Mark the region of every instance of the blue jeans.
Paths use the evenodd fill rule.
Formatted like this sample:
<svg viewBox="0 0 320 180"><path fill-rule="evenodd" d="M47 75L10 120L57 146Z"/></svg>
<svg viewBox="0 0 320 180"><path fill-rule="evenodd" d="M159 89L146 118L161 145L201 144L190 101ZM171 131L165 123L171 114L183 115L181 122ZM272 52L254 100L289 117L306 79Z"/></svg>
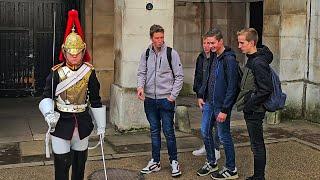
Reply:
<svg viewBox="0 0 320 180"><path fill-rule="evenodd" d="M230 118L231 112L228 113L227 118L223 123L218 122L217 123L215 119L219 112L214 112L214 108L212 104L208 103L206 103L203 107L203 112L202 121L201 132L204 142L207 153L207 159L209 163L215 163L216 161L214 150L216 142L214 141L212 133L212 129L215 123L216 123L218 134L220 141L223 145L225 150L226 160L226 167L230 170L234 170L235 168L235 153L234 146L230 130ZM214 118L211 117L213 116Z"/></svg>
<svg viewBox="0 0 320 180"><path fill-rule="evenodd" d="M146 115L150 125L150 129L152 145L152 157L154 160L154 162L160 162L161 137L160 132L161 134L161 125L162 123L163 132L166 138L167 146L169 157L170 162L173 160L177 160L177 151L175 134L174 127L174 123L173 121L175 109L175 103L171 102L166 99L156 99L146 98L144 102L144 107Z"/></svg>
<svg viewBox="0 0 320 180"><path fill-rule="evenodd" d="M205 104L203 107L201 123L201 135L202 135L205 146L207 152L209 151L213 151L208 153L207 154L207 158L210 163L209 159L213 159L212 154L214 154L214 153L214 149L215 149L219 150L220 142L218 135L218 131L216 127L216 123L214 115L213 106L209 103L205 103ZM206 142L210 142L210 145L206 146L205 139L205 138L209 138L211 140ZM214 126L215 127L215 131L214 138L213 140L212 129ZM215 159L211 161L215 163ZM210 157L208 157L209 154ZM212 141L211 139L212 137Z"/></svg>

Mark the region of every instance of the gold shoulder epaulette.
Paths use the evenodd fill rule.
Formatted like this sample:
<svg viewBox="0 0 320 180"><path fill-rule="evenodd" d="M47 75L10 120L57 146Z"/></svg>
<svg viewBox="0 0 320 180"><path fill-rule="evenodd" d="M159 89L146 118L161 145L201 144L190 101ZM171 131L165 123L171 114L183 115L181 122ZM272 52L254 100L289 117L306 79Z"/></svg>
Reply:
<svg viewBox="0 0 320 180"><path fill-rule="evenodd" d="M84 62L84 64L85 64L91 68L92 69L94 69L93 65L88 62Z"/></svg>
<svg viewBox="0 0 320 180"><path fill-rule="evenodd" d="M51 70L54 71L55 71L61 67L64 63L59 63L61 64L58 64L52 67Z"/></svg>

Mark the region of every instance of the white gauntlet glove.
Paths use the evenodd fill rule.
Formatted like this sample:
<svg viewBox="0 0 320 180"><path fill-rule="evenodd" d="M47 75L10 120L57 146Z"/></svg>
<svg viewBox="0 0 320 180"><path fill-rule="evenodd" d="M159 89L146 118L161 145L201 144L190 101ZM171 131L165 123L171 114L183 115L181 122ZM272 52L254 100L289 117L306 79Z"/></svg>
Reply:
<svg viewBox="0 0 320 180"><path fill-rule="evenodd" d="M39 104L39 108L41 112L45 118L45 120L50 128L51 128L50 132L54 132L55 128L56 125L60 117L60 113L53 111L54 107L54 102L53 100L49 98L44 98Z"/></svg>
<svg viewBox="0 0 320 180"><path fill-rule="evenodd" d="M106 107L104 104L102 107L98 108L94 108L90 107L92 118L95 122L97 126L97 135L102 135L102 137L104 137L106 125Z"/></svg>
<svg viewBox="0 0 320 180"><path fill-rule="evenodd" d="M50 112L45 115L45 119L47 123L51 128L50 132L54 132L56 125L60 117L60 113L55 111L53 112L54 113Z"/></svg>

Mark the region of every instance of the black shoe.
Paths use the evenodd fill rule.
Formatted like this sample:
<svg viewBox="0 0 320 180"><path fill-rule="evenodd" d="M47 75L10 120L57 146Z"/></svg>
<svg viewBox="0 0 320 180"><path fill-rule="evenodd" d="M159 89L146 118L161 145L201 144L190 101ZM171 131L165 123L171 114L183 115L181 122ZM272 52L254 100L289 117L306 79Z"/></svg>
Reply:
<svg viewBox="0 0 320 180"><path fill-rule="evenodd" d="M68 180L69 178L69 171L71 164L71 154L69 151L68 153L62 154L54 154L54 160L55 176L55 180Z"/></svg>
<svg viewBox="0 0 320 180"><path fill-rule="evenodd" d="M205 176L211 174L213 172L218 171L218 167L217 163L213 164L211 164L207 162L206 162L204 166L197 171L197 175L201 176Z"/></svg>
<svg viewBox="0 0 320 180"><path fill-rule="evenodd" d="M222 170L216 173L213 173L211 176L211 178L218 180L222 180L237 179L239 178L237 171L237 169L236 169L233 171L230 170L226 168L223 168Z"/></svg>
<svg viewBox="0 0 320 180"><path fill-rule="evenodd" d="M252 176L248 177L247 176L245 180L265 180L265 178L259 178Z"/></svg>
<svg viewBox="0 0 320 180"><path fill-rule="evenodd" d="M88 155L88 150L82 151L76 151L72 150L73 154L72 159L72 175L71 179L74 180L83 180L84 178L85 165Z"/></svg>

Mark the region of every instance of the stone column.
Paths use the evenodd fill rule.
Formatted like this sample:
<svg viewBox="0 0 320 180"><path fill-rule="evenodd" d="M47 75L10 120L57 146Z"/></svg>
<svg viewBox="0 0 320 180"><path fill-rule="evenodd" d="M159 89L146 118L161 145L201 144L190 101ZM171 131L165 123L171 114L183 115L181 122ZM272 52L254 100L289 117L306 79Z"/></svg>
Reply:
<svg viewBox="0 0 320 180"><path fill-rule="evenodd" d="M320 80L319 59L319 16L320 4L318 0L264 0L264 30L263 34L264 38L264 43L271 49L274 54L274 60L272 65L279 73L283 89L288 94L286 108L280 116L291 119L299 119L304 118L313 119L316 117L320 118L320 114L318 111L320 96L320 89L319 84Z"/></svg>
<svg viewBox="0 0 320 180"><path fill-rule="evenodd" d="M308 53L307 58L308 58L307 71L308 83L306 83L306 106L305 117L309 120L315 122L320 123L320 4L319 0L309 0L308 3L308 20L307 18L308 27L310 27L310 31L308 39L307 50Z"/></svg>
<svg viewBox="0 0 320 180"><path fill-rule="evenodd" d="M144 113L143 102L138 100L136 96L137 69L141 54L144 52L150 43L149 32L150 25L158 24L164 27L165 31L165 40L166 44L172 47L173 43L173 26L174 0L163 0L151 1L153 4L153 10L146 10L146 5L150 1L125 0L114 0L115 12L114 38L115 68L115 81L111 88L110 111L110 121L120 130L128 130L136 128L143 128L149 126Z"/></svg>
<svg viewBox="0 0 320 180"><path fill-rule="evenodd" d="M88 51L92 58L91 63L94 65L97 76L100 83L100 95L102 99L103 103L107 104L110 98L110 86L113 82L114 68L114 53L113 55L114 44L113 39L114 41L114 5L113 1L99 0L86 0L85 3L85 26L84 24L87 47Z"/></svg>

